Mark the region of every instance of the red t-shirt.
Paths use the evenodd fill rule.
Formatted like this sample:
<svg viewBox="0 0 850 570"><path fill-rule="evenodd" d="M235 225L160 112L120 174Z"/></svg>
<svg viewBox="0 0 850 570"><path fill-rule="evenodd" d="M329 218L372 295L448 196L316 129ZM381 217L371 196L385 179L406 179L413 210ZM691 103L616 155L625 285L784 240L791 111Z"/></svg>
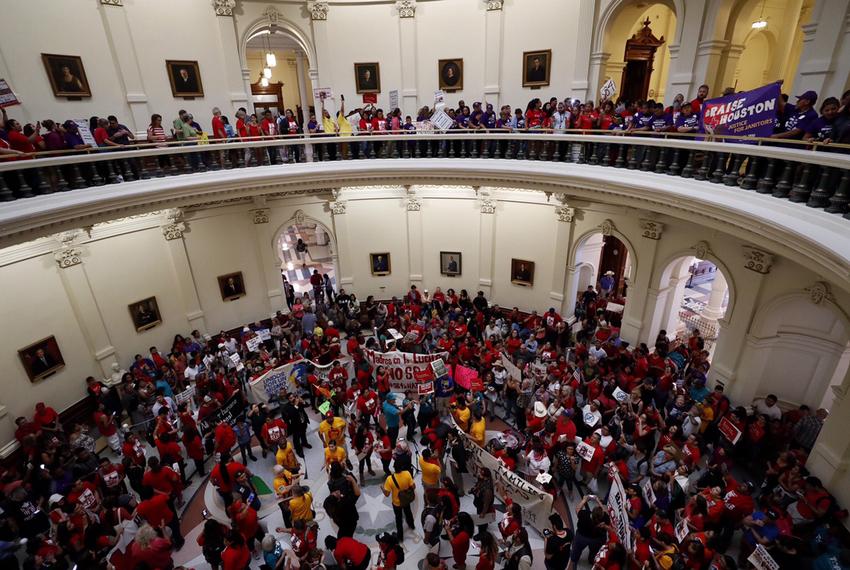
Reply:
<svg viewBox="0 0 850 570"><path fill-rule="evenodd" d="M369 553L369 548L364 544L350 537L340 537L337 542L334 552L334 557L338 563L344 562L353 566L361 565Z"/></svg>
<svg viewBox="0 0 850 570"><path fill-rule="evenodd" d="M108 133L106 129L101 127L95 129L93 134L96 142L98 146L105 146L105 142L109 137Z"/></svg>
<svg viewBox="0 0 850 570"><path fill-rule="evenodd" d="M248 565L251 559L251 555L246 545L235 547L231 545L226 547L221 554L222 566L222 570L244 570Z"/></svg>
<svg viewBox="0 0 850 570"><path fill-rule="evenodd" d="M168 524L172 519L174 515L169 506L169 497L165 495L155 494L153 497L138 504L137 509L138 514L144 518L148 523L155 527L159 526L161 522Z"/></svg>
<svg viewBox="0 0 850 570"><path fill-rule="evenodd" d="M116 434L117 430L115 423L110 419L108 415L101 411L96 411L93 416L94 421L103 436L110 437Z"/></svg>
<svg viewBox="0 0 850 570"><path fill-rule="evenodd" d="M217 116L212 118L212 126L213 138L220 139L227 138L223 122L221 118Z"/></svg>
<svg viewBox="0 0 850 570"><path fill-rule="evenodd" d="M158 472L148 471L143 475L143 485L150 487L162 493L169 495L180 489L180 476L170 467L162 465Z"/></svg>
<svg viewBox="0 0 850 570"><path fill-rule="evenodd" d="M37 151L35 147L28 137L19 131L10 130L7 134L9 146L14 150L27 153L33 153Z"/></svg>

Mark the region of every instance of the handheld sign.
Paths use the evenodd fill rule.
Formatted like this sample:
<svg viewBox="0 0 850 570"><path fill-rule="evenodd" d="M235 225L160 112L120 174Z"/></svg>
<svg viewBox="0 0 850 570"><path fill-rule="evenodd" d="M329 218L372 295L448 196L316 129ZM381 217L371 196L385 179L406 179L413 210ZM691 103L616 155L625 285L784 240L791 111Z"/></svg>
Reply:
<svg viewBox="0 0 850 570"><path fill-rule="evenodd" d="M0 78L0 108L3 108L20 104L20 102L5 79Z"/></svg>
<svg viewBox="0 0 850 570"><path fill-rule="evenodd" d="M436 90L434 96L435 106L438 107L444 105L445 95L445 94L443 90Z"/></svg>
<svg viewBox="0 0 850 570"><path fill-rule="evenodd" d="M588 444L582 441L582 442L577 443L576 449L576 453L584 460L588 462L592 460L595 452L594 448Z"/></svg>
<svg viewBox="0 0 850 570"><path fill-rule="evenodd" d="M689 528L687 524L687 518L682 518L682 520L676 525L675 529L675 533L677 541L681 544L686 537L689 533Z"/></svg>
<svg viewBox="0 0 850 570"><path fill-rule="evenodd" d="M399 90L391 90L389 93L389 109L394 110L399 107Z"/></svg>
<svg viewBox="0 0 850 570"><path fill-rule="evenodd" d="M452 118L442 110L438 110L431 116L431 121L437 130L445 131L451 128L454 122Z"/></svg>
<svg viewBox="0 0 850 570"><path fill-rule="evenodd" d="M333 96L333 92L331 88L327 87L322 87L318 88L313 88L313 94L314 100L320 100L331 99Z"/></svg>
<svg viewBox="0 0 850 570"><path fill-rule="evenodd" d="M246 341L246 346L249 352L256 352L263 340L258 336L256 336L251 338Z"/></svg>
<svg viewBox="0 0 850 570"><path fill-rule="evenodd" d="M780 568L779 564L773 559L763 545L759 544L747 560L758 570L779 570Z"/></svg>
<svg viewBox="0 0 850 570"><path fill-rule="evenodd" d="M627 400L629 398L629 394L618 387L614 390L613 394L614 398L619 402L623 402Z"/></svg>
<svg viewBox="0 0 850 570"><path fill-rule="evenodd" d="M435 378L439 378L448 374L444 361L441 358L430 363Z"/></svg>
<svg viewBox="0 0 850 570"><path fill-rule="evenodd" d="M602 99L608 99L613 96L616 91L616 87L615 82L610 77L603 85L600 89L600 95Z"/></svg>
<svg viewBox="0 0 850 570"><path fill-rule="evenodd" d="M718 429L723 436L731 443L734 445L738 442L742 434L741 430L732 423L727 417L723 417L718 424Z"/></svg>
<svg viewBox="0 0 850 570"><path fill-rule="evenodd" d="M645 500L650 507L654 507L656 499L653 488L651 478L645 477L641 484L641 488L642 494Z"/></svg>

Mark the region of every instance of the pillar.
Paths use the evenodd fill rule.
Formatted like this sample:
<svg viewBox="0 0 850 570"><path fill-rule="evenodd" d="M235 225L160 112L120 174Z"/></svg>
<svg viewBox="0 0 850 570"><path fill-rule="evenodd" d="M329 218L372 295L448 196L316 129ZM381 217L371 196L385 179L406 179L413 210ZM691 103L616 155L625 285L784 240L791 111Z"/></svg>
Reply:
<svg viewBox="0 0 850 570"><path fill-rule="evenodd" d="M397 0L395 5L399 18L399 31L401 74L400 105L401 109L419 109L417 85L418 58L416 24L415 14L416 8L416 0Z"/></svg>
<svg viewBox="0 0 850 570"><path fill-rule="evenodd" d="M709 23L711 12L717 9L706 5L711 4L710 0L688 0L680 2L684 13L676 13L676 37L669 38L671 42L669 46L670 56L670 65L664 92L668 101L679 92L685 94L687 101L695 97L698 86L706 80L706 76L698 70L699 48L701 33L711 32L704 29Z"/></svg>
<svg viewBox="0 0 850 570"><path fill-rule="evenodd" d="M717 270L715 274L708 302L701 315L704 322L711 323L715 322L721 318L724 313L723 302L728 291L728 284L721 271Z"/></svg>
<svg viewBox="0 0 850 570"><path fill-rule="evenodd" d="M597 94L601 86L608 77L608 64L611 54L604 52L595 52L590 55L588 73L588 89L593 95L593 99L598 99ZM620 83L621 79L621 74L616 77L611 76L617 85L618 91L621 87Z"/></svg>
<svg viewBox="0 0 850 570"><path fill-rule="evenodd" d="M564 204L555 208L556 224L556 236L553 251L553 277L549 297L553 301L552 305L559 308L559 313L563 314L565 310L565 302L571 298L564 296L564 291L570 287L566 284L567 274L568 256L574 235L574 229L575 209ZM568 305L566 310L572 310L575 304L571 302L572 306Z"/></svg>
<svg viewBox="0 0 850 570"><path fill-rule="evenodd" d="M240 46L233 11L235 4L224 0L219 0L214 6L219 33L218 38L225 77L228 91L227 95L233 109L241 107L248 108L251 101L250 76L247 85L244 79L240 59Z"/></svg>
<svg viewBox="0 0 850 570"><path fill-rule="evenodd" d="M416 285L420 290L423 280L423 237L421 209L421 201L409 192L406 204L407 216L407 234L409 269L409 280L411 285Z"/></svg>
<svg viewBox="0 0 850 570"><path fill-rule="evenodd" d="M481 199L480 205L479 269L479 287L489 299L492 295L494 246L495 248L496 201L488 195L484 194Z"/></svg>
<svg viewBox="0 0 850 570"><path fill-rule="evenodd" d="M793 86L798 94L806 90L815 90L822 99L826 96L825 89L837 65L836 59L838 48L844 32L848 10L847 0L818 0L813 7L814 12L808 24L803 27L803 50L798 64ZM838 96L844 88L841 89L832 94ZM847 78L837 78L842 82Z"/></svg>
<svg viewBox="0 0 850 570"><path fill-rule="evenodd" d="M138 61L139 60L130 24L121 0L101 0L100 10L105 31L115 64L115 71L125 92L125 96L130 112L130 122L137 134L146 133L146 128L149 123L151 114L147 102L147 98Z"/></svg>
<svg viewBox="0 0 850 570"><path fill-rule="evenodd" d="M295 50L296 60L296 72L297 76L299 97L301 102L301 110L303 131L306 137L310 136L307 130L307 125L309 121L309 101L307 94L305 83L305 55L303 51L299 50ZM309 144L305 146L306 161L312 161L313 151L313 146Z"/></svg>
<svg viewBox="0 0 850 570"><path fill-rule="evenodd" d="M187 227L182 218L182 212L173 210L167 213L166 223L160 227L167 244L167 248L172 267L173 274L178 285L179 296L182 302L186 317L192 329L197 329L202 335L208 332L200 302L184 238Z"/></svg>
<svg viewBox="0 0 850 570"><path fill-rule="evenodd" d="M485 16L484 74L484 98L487 103L492 103L497 109L500 104L500 74L502 66L502 40L504 23L503 16L503 0L485 0L486 11Z"/></svg>
<svg viewBox="0 0 850 570"><path fill-rule="evenodd" d="M841 384L831 387L834 393L833 405L806 463L806 467L811 473L819 478L825 486L837 499L839 504L846 507L850 502L850 478L847 473L850 468L850 398L847 393L850 388L850 370L848 370Z"/></svg>
<svg viewBox="0 0 850 570"><path fill-rule="evenodd" d="M83 260L87 252L84 246L78 244L82 232L66 232L59 237L63 245L53 253L56 261L60 278L85 341L97 362L100 371L106 379L112 376L112 363L118 363L118 356L109 336L84 266Z"/></svg>
<svg viewBox="0 0 850 570"><path fill-rule="evenodd" d="M282 289L281 261L278 255L271 256L271 246L274 238L272 234L273 229L270 223L270 210L265 207L265 198L257 197L254 201L256 208L249 211L253 223L255 238L255 257L265 281L268 301L265 307L266 312L270 314L279 310L286 311L287 307Z"/></svg>
<svg viewBox="0 0 850 570"><path fill-rule="evenodd" d="M729 48L730 42L726 40L706 40L699 42L693 74L693 81L691 87L691 94L686 96L686 100L692 98L700 84L705 83L709 85L710 89L710 96L715 95L719 95L725 86L717 85L722 58L725 51Z"/></svg>
<svg viewBox="0 0 850 570"><path fill-rule="evenodd" d="M317 69L317 82L323 86L334 85L334 79L331 74L335 59L335 54L330 51L328 24L329 3L325 1L309 1L307 7L310 16L313 35L313 42L316 52L316 62L310 62L311 68Z"/></svg>
<svg viewBox="0 0 850 570"><path fill-rule="evenodd" d="M718 83L717 88L722 89L735 86L736 81L735 72L745 47L743 44L730 44L723 52L723 60L720 73L718 73Z"/></svg>
<svg viewBox="0 0 850 570"><path fill-rule="evenodd" d="M632 257L634 277L630 283L624 309L620 337L634 344L638 343L647 334L646 324L650 322L655 306L649 300L651 285L655 266L658 244L664 231L664 224L652 219L639 219L639 224L642 231L642 238L639 243L640 255L639 260L637 251L627 251ZM605 220L601 225L603 235L611 235L614 231L613 221ZM620 234L621 241L626 245L626 240Z"/></svg>
<svg viewBox="0 0 850 570"><path fill-rule="evenodd" d="M597 10L598 0L585 0L579 3L578 26L578 35L576 39L576 49L574 57L575 65L573 80L571 86L571 97L582 100L591 99L597 100L600 85L598 73L595 78L596 83L592 83L590 71L591 65L591 47L593 40L594 24Z"/></svg>
<svg viewBox="0 0 850 570"><path fill-rule="evenodd" d="M353 282L353 253L349 237L348 222L346 214L347 202L339 199L339 196L335 194L335 200L329 203L329 207L333 217L334 232L336 236L338 261L338 272L337 279L340 288L348 288L350 293Z"/></svg>
<svg viewBox="0 0 850 570"><path fill-rule="evenodd" d="M576 266L569 260L565 276L566 286L564 297L562 304L562 316L565 320L574 316L576 302L578 294L578 272Z"/></svg>

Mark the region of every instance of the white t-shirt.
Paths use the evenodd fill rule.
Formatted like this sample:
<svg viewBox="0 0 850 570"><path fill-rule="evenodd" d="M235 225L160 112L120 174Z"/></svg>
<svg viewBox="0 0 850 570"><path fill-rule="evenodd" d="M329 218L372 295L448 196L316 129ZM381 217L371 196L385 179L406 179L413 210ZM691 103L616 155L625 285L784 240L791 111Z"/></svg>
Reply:
<svg viewBox="0 0 850 570"><path fill-rule="evenodd" d="M775 404L769 408L764 399L757 401L754 406L756 413L767 416L768 418L777 420L781 419L782 412L778 405Z"/></svg>

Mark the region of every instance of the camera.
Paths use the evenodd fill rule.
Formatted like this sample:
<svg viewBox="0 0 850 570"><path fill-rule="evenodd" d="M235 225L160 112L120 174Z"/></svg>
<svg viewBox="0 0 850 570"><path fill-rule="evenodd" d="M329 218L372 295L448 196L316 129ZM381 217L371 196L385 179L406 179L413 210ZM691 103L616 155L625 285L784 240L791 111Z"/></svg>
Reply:
<svg viewBox="0 0 850 570"><path fill-rule="evenodd" d="M547 538L553 535L552 531L549 529L544 529L542 535L543 533L544 538Z"/></svg>

